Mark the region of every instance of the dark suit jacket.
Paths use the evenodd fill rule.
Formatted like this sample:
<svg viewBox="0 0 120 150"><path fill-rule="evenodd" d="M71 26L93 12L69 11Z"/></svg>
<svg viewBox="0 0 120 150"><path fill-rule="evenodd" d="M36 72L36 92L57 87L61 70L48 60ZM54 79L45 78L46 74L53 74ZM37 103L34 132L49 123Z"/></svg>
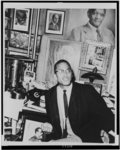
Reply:
<svg viewBox="0 0 120 150"><path fill-rule="evenodd" d="M102 142L100 136L100 130L103 129L107 132L112 129L113 131L114 127L114 116L110 109L108 109L105 102L92 86L88 85L79 84L77 83L73 83L73 86L70 100L68 114L72 130L73 130L73 132L81 138L83 142ZM48 91L45 97L46 99L46 106L47 112L49 119L50 122L53 126L53 139L60 139L61 137L62 132L61 131L59 113L57 103L57 93L56 89L57 85L56 85Z"/></svg>

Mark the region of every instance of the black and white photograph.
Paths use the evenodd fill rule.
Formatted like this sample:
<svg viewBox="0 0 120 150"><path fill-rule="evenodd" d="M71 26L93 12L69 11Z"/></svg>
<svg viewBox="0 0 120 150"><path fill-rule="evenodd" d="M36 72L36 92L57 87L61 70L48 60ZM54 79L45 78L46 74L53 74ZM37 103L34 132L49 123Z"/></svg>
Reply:
<svg viewBox="0 0 120 150"><path fill-rule="evenodd" d="M23 141L28 142L41 142L43 138L43 132L41 128L42 124L41 122L34 121L30 120L26 120L24 130ZM30 131L32 132L29 132Z"/></svg>
<svg viewBox="0 0 120 150"><path fill-rule="evenodd" d="M110 55L110 51L112 51L111 46L111 44L103 43L104 42L100 43L91 41L88 42L88 40L85 44L85 45L83 49L83 60L81 60L82 69L83 68L87 70L91 70L96 67L97 67L99 73L106 74L108 63L108 62Z"/></svg>
<svg viewBox="0 0 120 150"><path fill-rule="evenodd" d="M46 26L46 33L57 34L63 34L64 22L64 18L65 14L64 13L66 12L63 11L47 10Z"/></svg>
<svg viewBox="0 0 120 150"><path fill-rule="evenodd" d="M14 12L14 18L13 29L16 30L24 31L28 31L29 27L30 14L30 10L28 9L15 9Z"/></svg>
<svg viewBox="0 0 120 150"><path fill-rule="evenodd" d="M2 94L1 98L2 118L1 125L2 123L1 145L5 148L11 146L23 146L35 149L50 148L56 146L60 148L66 148L86 147L91 146L91 149L100 147L102 149L106 147L111 149L119 146L118 120L119 102L118 94L119 90L118 80L119 74L119 70L118 68L119 62L118 53L119 55L117 25L118 21L119 9L117 2L101 2L94 1L94 3L90 2L56 3L32 2L2 2L2 18L3 28L1 56L1 78Z"/></svg>
<svg viewBox="0 0 120 150"><path fill-rule="evenodd" d="M20 32L12 30L11 29L10 38L10 45L9 43L10 47L11 47L23 49L26 49L27 51L28 47L29 39L29 35L24 32Z"/></svg>

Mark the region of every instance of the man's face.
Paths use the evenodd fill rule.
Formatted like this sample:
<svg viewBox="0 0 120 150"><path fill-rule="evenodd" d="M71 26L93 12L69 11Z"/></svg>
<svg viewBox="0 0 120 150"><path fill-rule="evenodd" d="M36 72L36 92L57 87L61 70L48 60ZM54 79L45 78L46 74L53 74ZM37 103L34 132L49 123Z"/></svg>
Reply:
<svg viewBox="0 0 120 150"><path fill-rule="evenodd" d="M42 130L43 129L38 129L38 132L37 130L36 135L38 139L42 139L42 133L43 135Z"/></svg>
<svg viewBox="0 0 120 150"><path fill-rule="evenodd" d="M67 86L70 85L72 77L72 73L71 70L68 65L64 62L61 63L57 65L56 74L57 80L59 84L63 86Z"/></svg>
<svg viewBox="0 0 120 150"><path fill-rule="evenodd" d="M56 23L58 23L59 17L56 13L53 18L53 22Z"/></svg>
<svg viewBox="0 0 120 150"><path fill-rule="evenodd" d="M93 26L98 27L100 26L104 18L105 14L104 9L97 9L93 12L95 13L93 13L89 16L90 22Z"/></svg>

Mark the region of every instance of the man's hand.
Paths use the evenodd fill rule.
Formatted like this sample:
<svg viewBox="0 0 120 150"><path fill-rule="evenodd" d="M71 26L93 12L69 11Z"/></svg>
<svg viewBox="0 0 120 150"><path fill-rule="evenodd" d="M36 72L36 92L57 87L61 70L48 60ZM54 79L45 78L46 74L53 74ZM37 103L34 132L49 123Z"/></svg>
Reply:
<svg viewBox="0 0 120 150"><path fill-rule="evenodd" d="M42 131L45 132L51 133L53 129L52 125L51 124L46 122L47 123L43 123L41 126Z"/></svg>
<svg viewBox="0 0 120 150"><path fill-rule="evenodd" d="M109 143L110 141L108 133L103 130L102 129L100 135L103 142L104 143Z"/></svg>

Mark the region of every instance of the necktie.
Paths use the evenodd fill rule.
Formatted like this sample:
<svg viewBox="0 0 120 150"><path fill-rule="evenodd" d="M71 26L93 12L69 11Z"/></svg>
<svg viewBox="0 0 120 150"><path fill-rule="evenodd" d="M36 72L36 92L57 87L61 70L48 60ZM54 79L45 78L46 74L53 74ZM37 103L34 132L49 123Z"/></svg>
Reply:
<svg viewBox="0 0 120 150"><path fill-rule="evenodd" d="M98 42L102 42L102 40L103 42L102 37L100 33L99 29L96 30L97 34L97 40Z"/></svg>
<svg viewBox="0 0 120 150"><path fill-rule="evenodd" d="M63 136L61 137L66 138L67 136L67 123L68 109L68 104L67 99L66 90L63 90L63 97L64 103L65 117L65 128L63 130Z"/></svg>

